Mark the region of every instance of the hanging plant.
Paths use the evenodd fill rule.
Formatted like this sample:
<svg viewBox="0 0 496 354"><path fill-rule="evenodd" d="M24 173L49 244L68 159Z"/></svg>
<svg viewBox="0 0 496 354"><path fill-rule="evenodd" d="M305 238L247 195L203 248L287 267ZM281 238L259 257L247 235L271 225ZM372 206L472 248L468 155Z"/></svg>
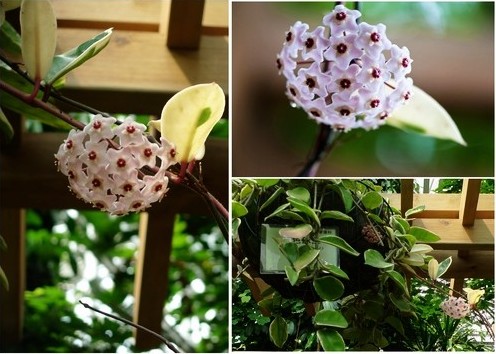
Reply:
<svg viewBox="0 0 496 354"><path fill-rule="evenodd" d="M426 229L410 225L411 216L424 209L417 207L407 211L404 217L379 193L381 189L369 181L353 180L263 180L243 179L233 181L233 230L236 236L235 245L239 245L252 270L276 291L268 294L258 305L275 315L269 333L275 345L281 348L287 337L281 334L287 326L283 315L277 312L278 294L286 298L298 298L307 303L318 303L313 319L318 341L324 350L345 350L345 348L376 350L387 346L388 342L382 331L387 325L400 334L404 332L400 317L414 315L406 279L408 275L434 273L435 278L445 272L451 262L450 258L440 263L427 254L433 249L427 243L438 241L438 236Z"/></svg>

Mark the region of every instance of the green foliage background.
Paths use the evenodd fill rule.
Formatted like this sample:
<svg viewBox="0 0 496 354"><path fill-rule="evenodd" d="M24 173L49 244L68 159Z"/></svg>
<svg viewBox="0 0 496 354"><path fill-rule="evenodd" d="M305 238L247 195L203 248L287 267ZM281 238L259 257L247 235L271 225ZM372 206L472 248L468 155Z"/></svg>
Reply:
<svg viewBox="0 0 496 354"><path fill-rule="evenodd" d="M83 309L77 301L81 299L96 307L127 319L131 319L132 314L135 259L138 246L138 214L115 218L97 211L42 211L28 210L27 216L27 290L25 294L25 315L24 338L20 346L4 349L14 352L117 352L129 352L136 351L131 327ZM165 306L167 320L165 336L178 345L193 351L210 352L222 352L228 349L228 315L227 246L217 227L210 219L185 215L177 218L174 229L172 254L169 275L169 291ZM205 285L202 292L190 286L193 281L199 279ZM196 343L192 338L194 325L201 329L201 335L195 330ZM96 269L88 271L88 267Z"/></svg>

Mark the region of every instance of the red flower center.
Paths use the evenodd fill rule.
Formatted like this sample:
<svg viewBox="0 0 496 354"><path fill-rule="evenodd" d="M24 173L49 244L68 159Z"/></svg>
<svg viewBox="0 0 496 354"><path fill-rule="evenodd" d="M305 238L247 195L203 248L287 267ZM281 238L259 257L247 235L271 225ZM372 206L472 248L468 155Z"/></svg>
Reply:
<svg viewBox="0 0 496 354"><path fill-rule="evenodd" d="M126 165L126 160L122 158L119 158L117 161L117 166L121 168L125 167Z"/></svg>
<svg viewBox="0 0 496 354"><path fill-rule="evenodd" d="M342 79L340 82L340 86L344 89L350 88L351 84L351 81L348 79Z"/></svg>
<svg viewBox="0 0 496 354"><path fill-rule="evenodd" d="M315 80L312 78L307 78L306 83L306 85L310 88L314 88L315 86Z"/></svg>
<svg viewBox="0 0 496 354"><path fill-rule="evenodd" d="M380 38L380 36L377 32L373 32L370 36L371 41L374 42L379 42Z"/></svg>
<svg viewBox="0 0 496 354"><path fill-rule="evenodd" d="M372 74L371 72L373 78L380 78L381 74L381 71L377 68L373 68L372 70Z"/></svg>
<svg viewBox="0 0 496 354"><path fill-rule="evenodd" d="M127 133L132 134L134 133L136 129L135 126L131 125L128 125L126 128Z"/></svg>
<svg viewBox="0 0 496 354"><path fill-rule="evenodd" d="M337 45L336 49L339 54L343 54L346 53L347 49L347 48L346 44L342 43L341 43Z"/></svg>
<svg viewBox="0 0 496 354"><path fill-rule="evenodd" d="M403 58L401 64L404 68L407 68L409 66L409 62L408 58Z"/></svg>
<svg viewBox="0 0 496 354"><path fill-rule="evenodd" d="M102 124L101 123L100 121L97 121L93 122L93 128L96 130L100 129Z"/></svg>
<svg viewBox="0 0 496 354"><path fill-rule="evenodd" d="M157 192L161 191L163 187L162 184L157 184L154 189L155 192Z"/></svg>
<svg viewBox="0 0 496 354"><path fill-rule="evenodd" d="M314 43L314 39L312 38L308 38L305 43L306 48L309 49L313 47L315 42Z"/></svg>
<svg viewBox="0 0 496 354"><path fill-rule="evenodd" d="M133 189L132 185L128 183L129 184L124 185L123 187L124 191L129 192Z"/></svg>
<svg viewBox="0 0 496 354"><path fill-rule="evenodd" d="M72 140L68 140L66 143L66 147L67 149L71 149L73 146L73 142Z"/></svg>
<svg viewBox="0 0 496 354"><path fill-rule="evenodd" d="M150 148L146 148L144 151L145 158L146 157L150 157L152 154L152 150Z"/></svg>
<svg viewBox="0 0 496 354"><path fill-rule="evenodd" d="M344 12L341 12L337 13L335 17L338 21L342 21L346 19L346 13Z"/></svg>
<svg viewBox="0 0 496 354"><path fill-rule="evenodd" d="M345 108L343 108L339 111L342 116L347 116L351 114L349 113L351 113L349 109Z"/></svg>
<svg viewBox="0 0 496 354"><path fill-rule="evenodd" d="M91 160L95 160L97 158L97 154L93 151L91 151L90 153L89 151L88 158Z"/></svg>
<svg viewBox="0 0 496 354"><path fill-rule="evenodd" d="M100 180L95 178L94 180L93 178L92 185L96 188L97 188L101 186L101 182Z"/></svg>

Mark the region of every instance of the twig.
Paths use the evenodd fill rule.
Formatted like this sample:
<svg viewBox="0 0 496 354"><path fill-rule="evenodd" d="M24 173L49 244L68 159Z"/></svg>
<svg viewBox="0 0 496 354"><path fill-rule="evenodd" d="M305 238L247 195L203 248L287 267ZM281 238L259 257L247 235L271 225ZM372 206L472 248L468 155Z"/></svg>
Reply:
<svg viewBox="0 0 496 354"><path fill-rule="evenodd" d="M97 309L87 304L80 300L79 299L79 303L83 305L84 307L103 315L111 318L125 323L131 326L144 331L156 337L175 353L180 353L176 346L171 343L165 338L157 333L143 326L134 323L128 320L111 314Z"/></svg>

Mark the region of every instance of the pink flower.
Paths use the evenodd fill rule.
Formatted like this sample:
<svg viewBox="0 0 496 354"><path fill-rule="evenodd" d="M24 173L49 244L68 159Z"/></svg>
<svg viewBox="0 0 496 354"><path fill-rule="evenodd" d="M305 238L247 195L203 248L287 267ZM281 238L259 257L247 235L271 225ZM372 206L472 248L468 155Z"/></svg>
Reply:
<svg viewBox="0 0 496 354"><path fill-rule="evenodd" d="M459 319L464 317L468 315L470 311L470 307L466 300L460 297L456 297L450 296L448 300L444 301L440 306L444 313L450 317L455 319Z"/></svg>

